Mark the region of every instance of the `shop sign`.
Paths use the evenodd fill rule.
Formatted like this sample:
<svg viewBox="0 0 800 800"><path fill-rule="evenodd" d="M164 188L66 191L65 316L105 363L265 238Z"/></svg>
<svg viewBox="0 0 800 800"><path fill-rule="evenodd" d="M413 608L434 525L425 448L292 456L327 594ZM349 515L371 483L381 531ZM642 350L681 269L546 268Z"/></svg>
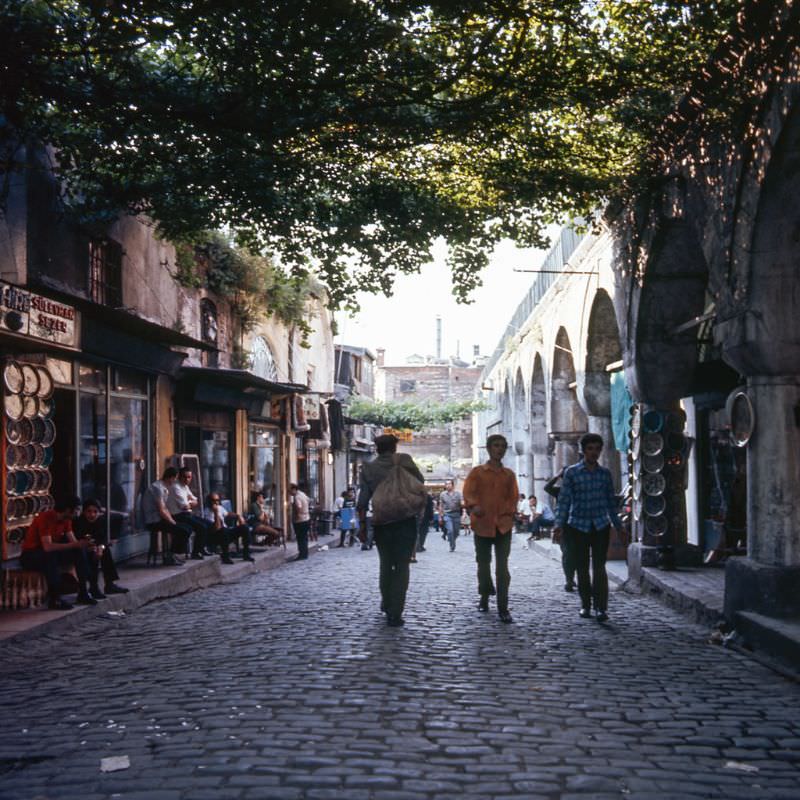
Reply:
<svg viewBox="0 0 800 800"><path fill-rule="evenodd" d="M409 429L402 429L386 428L386 426L383 430L384 435L392 435L396 437L399 442L408 443L413 443L413 430Z"/></svg>
<svg viewBox="0 0 800 800"><path fill-rule="evenodd" d="M72 348L77 347L77 312L73 307L11 285L0 282L0 330Z"/></svg>

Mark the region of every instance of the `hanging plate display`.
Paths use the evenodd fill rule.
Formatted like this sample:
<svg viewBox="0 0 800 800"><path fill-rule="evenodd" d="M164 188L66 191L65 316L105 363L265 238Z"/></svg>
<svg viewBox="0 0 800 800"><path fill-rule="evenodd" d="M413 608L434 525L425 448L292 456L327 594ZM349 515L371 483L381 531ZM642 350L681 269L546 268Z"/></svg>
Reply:
<svg viewBox="0 0 800 800"><path fill-rule="evenodd" d="M645 455L653 456L658 454L663 450L664 444L663 436L659 433L647 433L642 436L642 449Z"/></svg>
<svg viewBox="0 0 800 800"><path fill-rule="evenodd" d="M9 361L4 368L4 383L9 392L13 394L21 393L24 385L24 379L21 366L16 361Z"/></svg>
<svg viewBox="0 0 800 800"><path fill-rule="evenodd" d="M53 447L44 447L44 454L42 462L42 467L48 467L52 463L53 457Z"/></svg>
<svg viewBox="0 0 800 800"><path fill-rule="evenodd" d="M13 520L16 516L15 507L15 499L8 499L6 502L6 519L9 521Z"/></svg>
<svg viewBox="0 0 800 800"><path fill-rule="evenodd" d="M663 514L666 508L666 499L662 494L657 496L647 496L644 501L644 512L649 516L659 516Z"/></svg>
<svg viewBox="0 0 800 800"><path fill-rule="evenodd" d="M655 537L663 536L667 530L667 521L665 516L661 515L662 516L648 517L645 521L645 529L648 534Z"/></svg>
<svg viewBox="0 0 800 800"><path fill-rule="evenodd" d="M39 376L34 366L27 364L22 364L23 386L22 392L24 395L31 396L36 395L39 389Z"/></svg>
<svg viewBox="0 0 800 800"><path fill-rule="evenodd" d="M665 463L663 454L659 453L655 455L643 455L642 462L644 471L648 473L657 473L661 471Z"/></svg>
<svg viewBox="0 0 800 800"><path fill-rule="evenodd" d="M645 433L654 433L659 432L662 430L664 422L664 417L662 413L657 411L652 410L644 413L642 417L642 427Z"/></svg>
<svg viewBox="0 0 800 800"><path fill-rule="evenodd" d="M7 537L7 541L10 543L17 544L21 543L24 539L27 531L27 527L23 526L24 527L18 527L8 531Z"/></svg>
<svg viewBox="0 0 800 800"><path fill-rule="evenodd" d="M30 488L32 482L28 473L26 470L21 470L14 473L15 481L15 494L20 495L24 495Z"/></svg>
<svg viewBox="0 0 800 800"><path fill-rule="evenodd" d="M27 496L29 497L24 498L25 505L24 516L28 517L33 515L35 505L33 497Z"/></svg>
<svg viewBox="0 0 800 800"><path fill-rule="evenodd" d="M52 445L56 437L56 432L54 423L49 419L44 419L45 428L45 432L41 439L40 443L46 447Z"/></svg>
<svg viewBox="0 0 800 800"><path fill-rule="evenodd" d="M19 444L27 444L32 441L33 431L31 420L24 418L18 421L17 425L19 426L20 434Z"/></svg>
<svg viewBox="0 0 800 800"><path fill-rule="evenodd" d="M37 417L39 405L38 402L38 398L34 396L26 396L28 395L22 397L23 403L23 414L26 418L31 419Z"/></svg>
<svg viewBox="0 0 800 800"><path fill-rule="evenodd" d="M46 431L45 421L40 417L38 416L31 420L32 430L32 438L33 442L40 442Z"/></svg>
<svg viewBox="0 0 800 800"><path fill-rule="evenodd" d="M633 516L636 521L640 521L642 514L642 501L638 499L633 501L632 506L632 510Z"/></svg>
<svg viewBox="0 0 800 800"><path fill-rule="evenodd" d="M36 444L33 445L35 453L34 457L33 464L38 466L42 466L44 461L45 449L42 445Z"/></svg>
<svg viewBox="0 0 800 800"><path fill-rule="evenodd" d="M10 471L6 473L6 492L8 495L12 495L16 494L16 475L14 471Z"/></svg>
<svg viewBox="0 0 800 800"><path fill-rule="evenodd" d="M16 498L14 501L14 514L15 518L19 519L25 516L25 502L23 498Z"/></svg>
<svg viewBox="0 0 800 800"><path fill-rule="evenodd" d="M662 495L666 487L666 481L663 475L659 474L645 474L642 479L642 486L643 490L646 495L655 496Z"/></svg>
<svg viewBox="0 0 800 800"><path fill-rule="evenodd" d="M635 436L631 443L631 454L634 460L639 458L641 447L641 441L642 441L640 436Z"/></svg>
<svg viewBox="0 0 800 800"><path fill-rule="evenodd" d="M19 465L19 459L22 454L19 452L17 447L13 445L9 445L6 449L6 467L10 469Z"/></svg>
<svg viewBox="0 0 800 800"><path fill-rule="evenodd" d="M54 506L54 498L49 495L45 495L40 502L42 511L51 510Z"/></svg>
<svg viewBox="0 0 800 800"><path fill-rule="evenodd" d="M11 420L18 420L22 419L24 411L23 398L21 395L15 394L8 394L4 400L4 406L6 414Z"/></svg>
<svg viewBox="0 0 800 800"><path fill-rule="evenodd" d="M631 471L633 478L639 478L641 474L642 468L642 463L641 459L637 459L633 461Z"/></svg>
<svg viewBox="0 0 800 800"><path fill-rule="evenodd" d="M38 395L41 398L48 398L52 396L54 386L52 378L48 370L40 365L35 368L37 373L39 382Z"/></svg>
<svg viewBox="0 0 800 800"><path fill-rule="evenodd" d="M642 487L642 483L639 478L635 478L633 482L632 491L632 495L635 499L639 499L641 495Z"/></svg>

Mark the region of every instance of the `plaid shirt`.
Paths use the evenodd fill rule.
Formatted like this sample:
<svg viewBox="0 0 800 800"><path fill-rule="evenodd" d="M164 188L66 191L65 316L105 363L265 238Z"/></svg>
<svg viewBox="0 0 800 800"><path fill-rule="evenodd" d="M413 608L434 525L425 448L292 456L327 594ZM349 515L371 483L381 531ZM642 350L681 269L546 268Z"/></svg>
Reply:
<svg viewBox="0 0 800 800"><path fill-rule="evenodd" d="M598 530L607 527L610 523L619 529L620 523L617 512L618 502L615 494L611 472L598 464L594 469L588 469L585 462L581 461L567 469L563 478L556 515L556 525L563 528L565 524L587 533L593 527Z"/></svg>

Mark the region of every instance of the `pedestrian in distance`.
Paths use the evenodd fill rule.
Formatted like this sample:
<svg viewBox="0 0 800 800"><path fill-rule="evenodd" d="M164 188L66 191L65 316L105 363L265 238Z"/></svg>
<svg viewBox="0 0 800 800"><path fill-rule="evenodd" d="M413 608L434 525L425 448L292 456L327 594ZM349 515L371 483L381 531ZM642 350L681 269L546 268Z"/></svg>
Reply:
<svg viewBox="0 0 800 800"><path fill-rule="evenodd" d="M503 466L502 461L507 449L507 440L500 433L487 437L486 446L489 458L488 462L472 469L466 479L463 489L464 504L469 512L474 537L478 577L479 611L486 612L489 608L489 596L496 594L499 619L506 624L513 621L509 611L509 594L510 576L508 562L519 493L516 477L513 471ZM494 549L496 590L491 577L491 562Z"/></svg>
<svg viewBox="0 0 800 800"><path fill-rule="evenodd" d="M459 535L461 527L461 517L463 501L462 494L455 490L454 480L446 480L445 489L439 494L439 510L444 522L444 529L451 552L456 550L456 541Z"/></svg>
<svg viewBox="0 0 800 800"><path fill-rule="evenodd" d="M562 568L565 578L564 590L568 592L575 592L575 577L576 573L574 556L571 538L563 531L557 534L554 528L553 533L553 542L560 546ZM555 475L548 480L544 487L545 492L558 501L561 488L560 484L567 468L566 465ZM550 527L554 526L555 516Z"/></svg>
<svg viewBox="0 0 800 800"><path fill-rule="evenodd" d="M574 557L581 603L580 618L590 618L593 603L598 621L603 622L608 619L608 580L606 570L606 561L611 529L619 529L618 502L610 470L597 463L603 448L603 438L594 432L582 435L580 442L582 460L564 471L557 509L554 536L566 536Z"/></svg>
<svg viewBox="0 0 800 800"><path fill-rule="evenodd" d="M428 532L434 516L434 502L432 494L428 493L426 497L426 502L425 507L419 518L418 531L415 553L426 552L425 544Z"/></svg>
<svg viewBox="0 0 800 800"><path fill-rule="evenodd" d="M310 524L310 499L299 487L297 483L291 483L289 489L289 493L291 498L292 522L298 549L297 555L291 560L296 561L308 559L308 539Z"/></svg>
<svg viewBox="0 0 800 800"><path fill-rule="evenodd" d="M387 624L396 628L404 624L403 616L410 575L410 564L417 536L417 511L407 518L382 524L374 524L374 538L379 554L379 583L381 598L381 611L385 613ZM405 470L423 486L424 477L410 456L404 453L396 453L398 439L390 434L385 434L375 438L378 457L362 466L357 505L362 529L366 531L366 514L371 499L380 485L397 466ZM378 514L378 506L374 504L373 513Z"/></svg>

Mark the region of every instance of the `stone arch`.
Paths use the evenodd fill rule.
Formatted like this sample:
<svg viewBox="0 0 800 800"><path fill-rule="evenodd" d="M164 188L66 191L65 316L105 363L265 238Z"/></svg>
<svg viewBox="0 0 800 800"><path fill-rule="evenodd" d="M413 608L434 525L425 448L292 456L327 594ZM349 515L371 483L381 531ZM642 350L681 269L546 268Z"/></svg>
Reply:
<svg viewBox="0 0 800 800"><path fill-rule="evenodd" d="M618 486L621 482L621 460L614 446L613 433L611 421L611 376L607 368L609 364L619 362L622 358L620 334L613 302L607 292L601 289L595 295L589 315L587 330L585 367L583 378L583 395L588 415L588 429L602 436L605 444L601 462L611 469Z"/></svg>
<svg viewBox="0 0 800 800"><path fill-rule="evenodd" d="M683 218L664 221L654 239L640 294L636 331L635 381L629 382L637 399L662 407L668 407L677 400L690 394L698 362L697 328L691 326L682 332L679 327L701 315L705 307L708 278L708 268L695 228Z"/></svg>
<svg viewBox="0 0 800 800"><path fill-rule="evenodd" d="M588 425L586 415L578 402L576 390L576 372L572 348L566 329L562 326L557 333L553 351L550 399L550 437L554 445L555 464L554 469L573 462L576 455L576 443L582 433L588 431Z"/></svg>
<svg viewBox="0 0 800 800"><path fill-rule="evenodd" d="M539 499L540 504L546 501L543 485L552 475L552 458L548 450L547 405L545 375L541 354L536 353L533 363L530 388L530 410L531 430L530 439L532 447L531 464L533 480L533 492Z"/></svg>
<svg viewBox="0 0 800 800"><path fill-rule="evenodd" d="M507 460L508 465L515 469L520 487L520 491L527 491L529 479L528 461L530 456L530 440L529 431L530 427L525 386L522 370L519 366L516 371L513 387L513 414L512 437L509 441L509 456Z"/></svg>

